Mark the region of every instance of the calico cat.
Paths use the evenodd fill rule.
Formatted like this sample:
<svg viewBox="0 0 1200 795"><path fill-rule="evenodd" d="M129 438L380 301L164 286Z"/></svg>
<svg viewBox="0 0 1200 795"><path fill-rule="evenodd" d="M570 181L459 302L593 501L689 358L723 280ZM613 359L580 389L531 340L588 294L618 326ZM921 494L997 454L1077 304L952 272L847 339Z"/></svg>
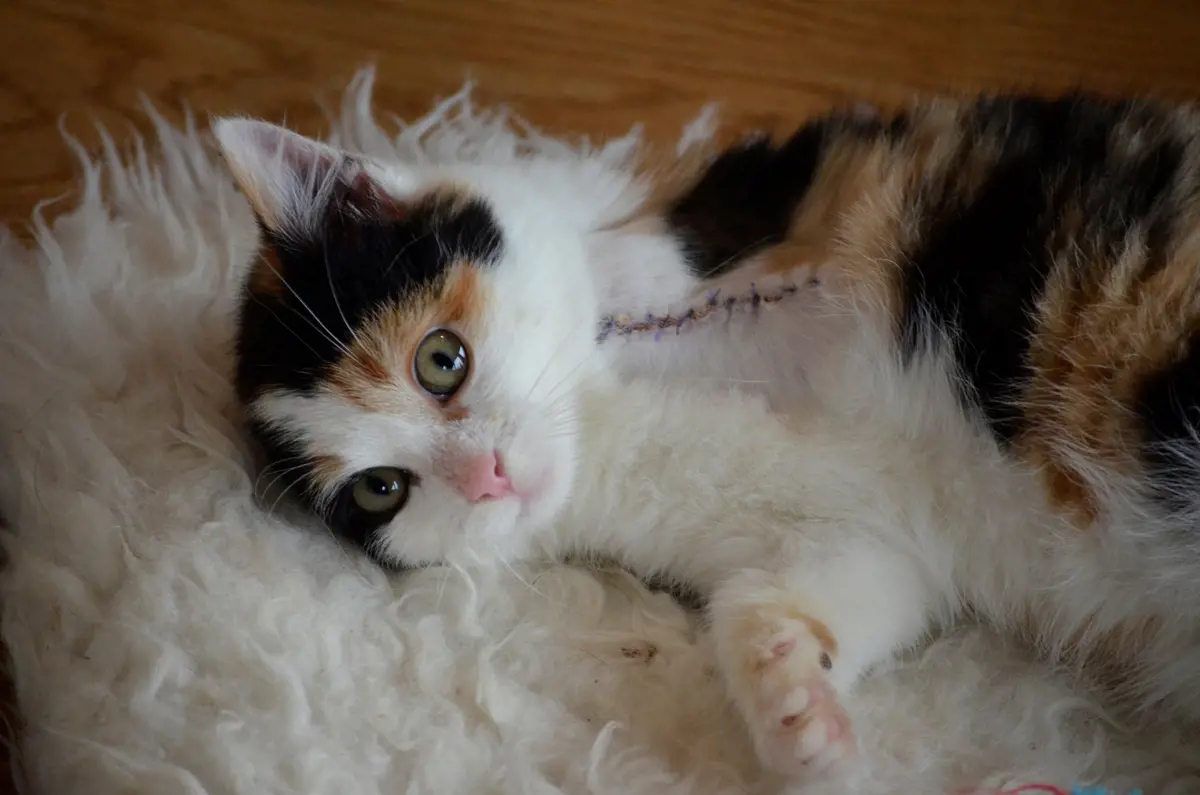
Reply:
<svg viewBox="0 0 1200 795"><path fill-rule="evenodd" d="M218 143L261 225L264 245L248 276L239 319L236 384L252 432L295 496L336 530L388 564L468 563L591 554L614 558L645 576L677 578L706 595L720 670L764 764L787 775L814 774L851 755L854 735L838 699L873 665L969 610L1036 634L1055 650L1102 666L1142 706L1170 699L1186 714L1200 712L1194 681L1200 658L1189 612L1198 595L1185 511L1161 496L1185 493L1186 478L1152 455L1130 472L1082 443L1125 441L1126 410L1063 447L1070 385L1097 360L1140 372L1143 364L1097 338L1071 337L1069 327L1104 324L1095 312L1140 319L1142 348L1177 317L1132 306L1123 310L1098 265L1110 254L1112 279L1152 241L1167 252L1140 284L1141 291L1185 267L1190 147L1184 112L1139 105L990 100L972 105L933 103L886 123L849 115L816 121L782 146L759 140L724 153L696 172L695 183L649 183L603 168L584 174L540 161L412 165L346 153L261 122L227 119L213 126ZM793 307L752 322L646 346L595 344L599 320L613 310L681 306L712 286L791 275L800 267L806 289ZM1185 150L1152 202L1135 163L1169 138ZM1061 378L1021 404L996 383L1035 386L1038 369ZM1131 379L1120 369L1084 405L1107 407ZM1037 322L1057 301L1067 330L1039 344ZM1067 499L1055 479L1067 474L1102 488ZM1014 405L1049 414L1033 432ZM776 410L741 381L755 373ZM1146 448L1177 456L1188 449L1179 441ZM1000 432L989 411L1019 415ZM1065 256L1038 255L1040 239Z"/></svg>
<svg viewBox="0 0 1200 795"><path fill-rule="evenodd" d="M707 595L720 668L765 765L789 776L825 770L851 755L853 734L837 697L869 666L922 632L933 618L953 615L942 519L928 514L929 490L906 477L912 452L887 433L823 418L772 413L761 399L730 388L671 388L652 378L618 379L596 340L604 292L629 286L606 284L587 256L588 234L628 184L562 178L562 167L544 169L535 161L499 165L415 166L353 156L260 122L224 119L213 128L231 170L262 225L263 246L246 279L236 346L236 387L251 431L292 493L338 532L387 565L465 564L597 554L616 559L644 576L679 579Z"/></svg>

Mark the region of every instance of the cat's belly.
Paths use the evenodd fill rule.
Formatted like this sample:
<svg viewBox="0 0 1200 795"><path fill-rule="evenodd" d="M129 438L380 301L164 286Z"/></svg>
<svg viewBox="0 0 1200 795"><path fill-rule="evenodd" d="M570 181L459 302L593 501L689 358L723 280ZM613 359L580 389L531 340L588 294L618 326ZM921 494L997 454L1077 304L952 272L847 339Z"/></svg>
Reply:
<svg viewBox="0 0 1200 795"><path fill-rule="evenodd" d="M861 321L829 305L817 286L803 285L785 290L780 283L757 286L732 284L716 295L715 306L709 306L708 296L700 295L690 308L700 307L701 318L675 327L673 318L664 329L610 334L602 342L617 372L624 378L645 377L701 388L735 388L766 397L776 412L798 408L811 396L815 377L837 363L830 355L843 348ZM726 303L730 298L737 302L732 307ZM673 309L674 318L684 311Z"/></svg>

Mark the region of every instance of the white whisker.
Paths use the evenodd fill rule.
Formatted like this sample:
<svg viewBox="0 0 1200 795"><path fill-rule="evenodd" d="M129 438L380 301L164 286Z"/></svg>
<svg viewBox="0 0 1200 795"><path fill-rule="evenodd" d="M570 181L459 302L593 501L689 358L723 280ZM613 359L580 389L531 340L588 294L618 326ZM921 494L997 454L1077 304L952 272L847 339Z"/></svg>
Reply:
<svg viewBox="0 0 1200 795"><path fill-rule="evenodd" d="M308 322L312 328L325 336L328 341L354 361L359 361L348 347L338 339L284 277L274 266L269 263L267 264L292 295L316 322L316 326L302 314L292 307L292 311L300 317Z"/></svg>
<svg viewBox="0 0 1200 795"><path fill-rule="evenodd" d="M268 311L280 325L286 329L296 340L302 344L319 359L320 355L311 345L276 313L273 308L256 297L253 300ZM307 321L307 319L300 316Z"/></svg>
<svg viewBox="0 0 1200 795"><path fill-rule="evenodd" d="M327 240L322 240L322 255L328 283L332 297L338 312L351 338L355 343L359 340L356 330L351 325L343 309L335 287L331 270L327 246Z"/></svg>

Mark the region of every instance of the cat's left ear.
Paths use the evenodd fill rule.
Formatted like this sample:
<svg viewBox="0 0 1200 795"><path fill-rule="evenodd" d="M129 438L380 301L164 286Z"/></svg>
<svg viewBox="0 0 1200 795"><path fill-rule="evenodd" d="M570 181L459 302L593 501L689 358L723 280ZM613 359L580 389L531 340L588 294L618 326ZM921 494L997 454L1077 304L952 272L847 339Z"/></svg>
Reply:
<svg viewBox="0 0 1200 795"><path fill-rule="evenodd" d="M276 233L294 235L314 232L331 211L364 217L399 218L406 214L405 186L397 183L396 175L389 175L386 186L377 166L369 161L270 123L245 118L223 118L214 122L212 130L219 147L236 181L264 226Z"/></svg>

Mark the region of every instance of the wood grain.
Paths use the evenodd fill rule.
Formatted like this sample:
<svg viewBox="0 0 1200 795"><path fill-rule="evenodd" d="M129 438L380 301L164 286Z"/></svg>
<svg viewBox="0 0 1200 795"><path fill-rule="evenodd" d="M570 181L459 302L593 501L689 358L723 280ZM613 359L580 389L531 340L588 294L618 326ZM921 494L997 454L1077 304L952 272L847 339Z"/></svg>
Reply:
<svg viewBox="0 0 1200 795"><path fill-rule="evenodd" d="M179 121L186 103L201 117L232 112L283 120L308 133L324 126L316 96L334 101L356 68L373 62L379 67L378 107L408 117L422 113L434 97L454 91L468 75L477 80L481 101L501 100L553 133L615 134L643 121L651 138L670 138L707 100L721 101L727 118L739 125L778 128L847 98L892 105L918 92L1021 88L1044 92L1079 86L1107 92L1144 92L1172 98L1194 98L1200 89L1200 5L1180 0L849 0L726 0L193 0L0 0L0 220L21 226L35 203L70 189L76 168L60 136L59 122L91 150L98 144L92 123L102 122L120 138L150 127L140 107L142 93L170 119ZM0 768L0 793L8 778Z"/></svg>
<svg viewBox="0 0 1200 795"><path fill-rule="evenodd" d="M743 125L778 127L849 97L890 104L917 92L1013 87L1048 91L1079 85L1106 91L1138 91L1189 98L1200 88L1200 12L1182 0L1132 3L1115 0L1018 0L1007 5L991 0L833 0L829 2L682 0L209 0L189 4L174 0L5 0L0 15L0 213L7 222L25 218L34 202L60 193L72 183L74 164L59 135L59 121L91 149L98 141L91 125L98 120L120 134L149 127L140 109L140 93L177 121L185 103L202 115L242 112L287 121L308 132L320 131L323 119L315 100L319 93L332 102L357 66L379 65L379 107L409 117L424 111L435 96L450 93L469 75L479 82L481 98L509 102L533 122L559 133L612 134L642 120L652 137L670 137L706 100L720 100L729 118Z"/></svg>

